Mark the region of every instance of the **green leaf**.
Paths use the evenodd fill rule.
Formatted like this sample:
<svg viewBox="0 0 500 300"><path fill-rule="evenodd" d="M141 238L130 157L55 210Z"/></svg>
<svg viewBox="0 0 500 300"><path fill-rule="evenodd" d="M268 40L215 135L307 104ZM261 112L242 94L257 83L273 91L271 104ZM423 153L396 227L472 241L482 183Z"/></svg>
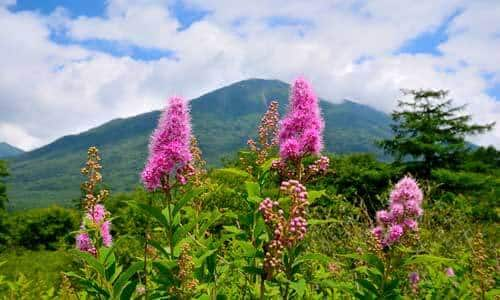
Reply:
<svg viewBox="0 0 500 300"><path fill-rule="evenodd" d="M173 216L176 216L178 212L182 209L182 207L186 205L186 203L194 198L200 194L202 190L199 188L192 188L183 195L177 202L174 207L172 211Z"/></svg>
<svg viewBox="0 0 500 300"><path fill-rule="evenodd" d="M235 226L231 225L227 225L229 226L223 226L224 230L230 233L240 234L245 232L244 231Z"/></svg>
<svg viewBox="0 0 500 300"><path fill-rule="evenodd" d="M245 273L256 275L260 275L263 274L263 269L259 267L251 266L246 266L242 267L242 268Z"/></svg>
<svg viewBox="0 0 500 300"><path fill-rule="evenodd" d="M86 288L86 291L92 294L97 295L101 295L107 298L110 296L108 292L102 288L98 286L96 282L92 281L80 276L73 272L66 272L65 275L69 277L77 279L79 284Z"/></svg>
<svg viewBox="0 0 500 300"><path fill-rule="evenodd" d="M317 191L315 190L312 190L308 191L308 200L310 203L314 203L317 199L324 195L326 195L325 190L321 190Z"/></svg>
<svg viewBox="0 0 500 300"><path fill-rule="evenodd" d="M156 249L162 254L166 257L169 257L169 254L165 248L157 241L153 240L149 240L148 243Z"/></svg>
<svg viewBox="0 0 500 300"><path fill-rule="evenodd" d="M99 273L100 277L101 275L103 279L106 279L106 275L104 266L93 256L86 252L76 251L75 250L76 255L82 259L90 266Z"/></svg>
<svg viewBox="0 0 500 300"><path fill-rule="evenodd" d="M376 255L372 254L365 254L364 257L365 261L370 265L375 267L381 274L383 274L385 269L384 264Z"/></svg>
<svg viewBox="0 0 500 300"><path fill-rule="evenodd" d="M113 294L115 298L116 298L120 297L123 290L127 284L129 279L136 273L140 270L144 268L144 262L140 261L133 263L129 268L120 275L114 284L113 290Z"/></svg>
<svg viewBox="0 0 500 300"><path fill-rule="evenodd" d="M120 297L121 300L125 300L132 299L132 295L134 292L136 288L138 282L134 280L135 281L128 282L124 289L123 290Z"/></svg>
<svg viewBox="0 0 500 300"><path fill-rule="evenodd" d="M331 259L327 256L323 254L319 253L310 253L299 256L297 259L296 259L293 265L294 266L301 264L304 262L309 261L315 261L319 262L323 264L327 264L331 262Z"/></svg>
<svg viewBox="0 0 500 300"><path fill-rule="evenodd" d="M146 204L138 203L137 206L145 212L154 218L161 224L165 227L163 228L169 228L169 224L166 217L163 215L161 210L160 209Z"/></svg>
<svg viewBox="0 0 500 300"><path fill-rule="evenodd" d="M274 160L276 160L276 158L274 157L272 158L270 158L263 163L260 167L263 172L265 172L269 171L271 167Z"/></svg>
<svg viewBox="0 0 500 300"><path fill-rule="evenodd" d="M318 225L332 223L340 223L342 222L337 219L329 218L331 219L312 219L308 220L308 224L311 225Z"/></svg>
<svg viewBox="0 0 500 300"><path fill-rule="evenodd" d="M246 190L249 197L259 197L260 195L260 189L259 185L255 182L250 181L246 181L245 184Z"/></svg>
<svg viewBox="0 0 500 300"><path fill-rule="evenodd" d="M415 264L445 264L447 265L453 262L453 259L452 259L436 256L426 254L423 254L419 255L415 255L405 260L404 265Z"/></svg>
<svg viewBox="0 0 500 300"><path fill-rule="evenodd" d="M378 295L378 290L376 286L374 285L369 281L365 279L359 279L357 282L366 290L372 293L373 294Z"/></svg>
<svg viewBox="0 0 500 300"><path fill-rule="evenodd" d="M212 250L207 250L200 256L196 258L195 259L195 263L196 267L200 267L204 262L207 258L214 254L217 250L218 249L210 249Z"/></svg>
<svg viewBox="0 0 500 300"><path fill-rule="evenodd" d="M294 290L297 295L298 299L302 299L305 293L306 289L306 281L303 279L298 280L300 281L294 282L290 282L290 287Z"/></svg>
<svg viewBox="0 0 500 300"><path fill-rule="evenodd" d="M235 168L221 168L223 169L219 169L218 172L228 173L228 175L230 175L242 177L250 177L250 174L249 174L245 171Z"/></svg>

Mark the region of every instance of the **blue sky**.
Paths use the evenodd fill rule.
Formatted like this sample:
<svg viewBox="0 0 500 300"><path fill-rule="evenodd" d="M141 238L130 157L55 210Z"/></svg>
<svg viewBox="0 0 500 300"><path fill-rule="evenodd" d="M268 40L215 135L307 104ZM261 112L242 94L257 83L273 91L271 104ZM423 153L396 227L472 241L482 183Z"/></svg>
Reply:
<svg viewBox="0 0 500 300"><path fill-rule="evenodd" d="M496 0L439 0L383 2L365 0L321 1L282 0L237 2L226 0L43 0L0 0L0 63L6 76L0 76L0 100L0 111L6 112L0 120L0 139L25 149L38 147L62 135L80 132L117 117L126 117L162 107L167 96L175 93L190 98L248 77L273 78L288 81L301 74L309 78L320 96L333 102L347 98L389 113L395 106L401 88L447 88L457 104L469 104L468 111L479 122L498 121L500 117L500 3ZM500 146L500 128L472 142Z"/></svg>

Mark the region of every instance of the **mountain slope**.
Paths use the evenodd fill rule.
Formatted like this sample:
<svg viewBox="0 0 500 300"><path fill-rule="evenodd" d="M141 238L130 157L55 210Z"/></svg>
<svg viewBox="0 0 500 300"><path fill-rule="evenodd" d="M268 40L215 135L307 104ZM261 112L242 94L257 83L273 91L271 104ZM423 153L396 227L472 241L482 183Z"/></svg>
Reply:
<svg viewBox="0 0 500 300"><path fill-rule="evenodd" d="M0 142L0 159L3 158L13 157L19 155L23 153L24 151L7 143L3 142Z"/></svg>
<svg viewBox="0 0 500 300"><path fill-rule="evenodd" d="M125 191L134 189L138 184L138 176L146 160L148 138L155 126L160 113L155 111L124 119L116 119L81 134L63 137L48 145L15 158L10 163L12 175L9 182L10 205L12 209L46 206L51 203L68 204L70 200L79 196L79 186L83 177L78 173L86 158L86 149L91 145L96 145L101 151L102 157L104 182L114 191ZM285 113L288 100L289 85L280 81L272 80L250 79L211 92L191 101L191 107L194 133L198 137L205 159L212 165L218 165L221 157L234 154L236 150L245 147L248 138L255 135L258 124L270 101L279 100L281 114ZM339 153L354 152L374 152L378 153L373 141L390 135L389 116L366 106L347 101L337 105L322 100L321 105L326 124L325 135L325 143L327 150Z"/></svg>

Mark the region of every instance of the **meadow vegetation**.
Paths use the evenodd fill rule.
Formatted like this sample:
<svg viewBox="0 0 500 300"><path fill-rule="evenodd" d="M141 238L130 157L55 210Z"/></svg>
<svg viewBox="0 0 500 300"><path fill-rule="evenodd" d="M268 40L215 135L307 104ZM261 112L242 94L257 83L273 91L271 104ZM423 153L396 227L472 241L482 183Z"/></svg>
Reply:
<svg viewBox="0 0 500 300"><path fill-rule="evenodd" d="M151 138L148 160L141 177L144 187L127 193L109 194L102 176L100 153L94 146L88 150L88 159L81 172L86 178L82 186L82 198L71 208L54 207L18 212L0 211L0 297L7 299L367 299L495 299L500 296L498 253L499 246L500 152L492 147L473 147L464 140L466 136L488 130L495 124L470 124L470 116L461 115L461 107L454 107L444 91L408 91L394 114L394 137L380 142L380 146L396 159L392 162L384 162L369 154L336 155L322 152L324 124L317 98L308 82L299 77L293 84L287 113L281 118L277 102L272 102L263 117L255 139L248 140L248 148L238 152L220 168L207 168L196 139L191 133L189 110L186 102L180 97L172 97ZM0 180L0 207L5 207L8 193ZM8 174L6 166L0 163L0 179Z"/></svg>

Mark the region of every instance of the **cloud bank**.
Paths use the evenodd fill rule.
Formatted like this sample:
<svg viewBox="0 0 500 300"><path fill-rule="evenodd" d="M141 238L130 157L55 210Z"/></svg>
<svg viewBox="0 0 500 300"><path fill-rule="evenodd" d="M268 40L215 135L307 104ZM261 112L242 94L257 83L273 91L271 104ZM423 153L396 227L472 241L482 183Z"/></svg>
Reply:
<svg viewBox="0 0 500 300"><path fill-rule="evenodd" d="M195 97L221 86L250 77L271 78L289 81L298 75L304 75L312 81L319 95L334 102L347 98L389 112L394 108L401 88L436 88L449 89L456 104L468 103L467 112L473 114L475 122L485 123L500 120L500 2L495 0L473 1L450 0L436 1L333 1L238 1L187 0L183 1L110 0L102 14L95 16L75 15L68 7L60 6L45 13L34 10L15 10L14 0L0 3L0 139L27 150L41 146L63 135L77 133L114 118L134 115L162 107L167 96L173 94ZM476 143L500 147L500 123L492 132L471 140Z"/></svg>

